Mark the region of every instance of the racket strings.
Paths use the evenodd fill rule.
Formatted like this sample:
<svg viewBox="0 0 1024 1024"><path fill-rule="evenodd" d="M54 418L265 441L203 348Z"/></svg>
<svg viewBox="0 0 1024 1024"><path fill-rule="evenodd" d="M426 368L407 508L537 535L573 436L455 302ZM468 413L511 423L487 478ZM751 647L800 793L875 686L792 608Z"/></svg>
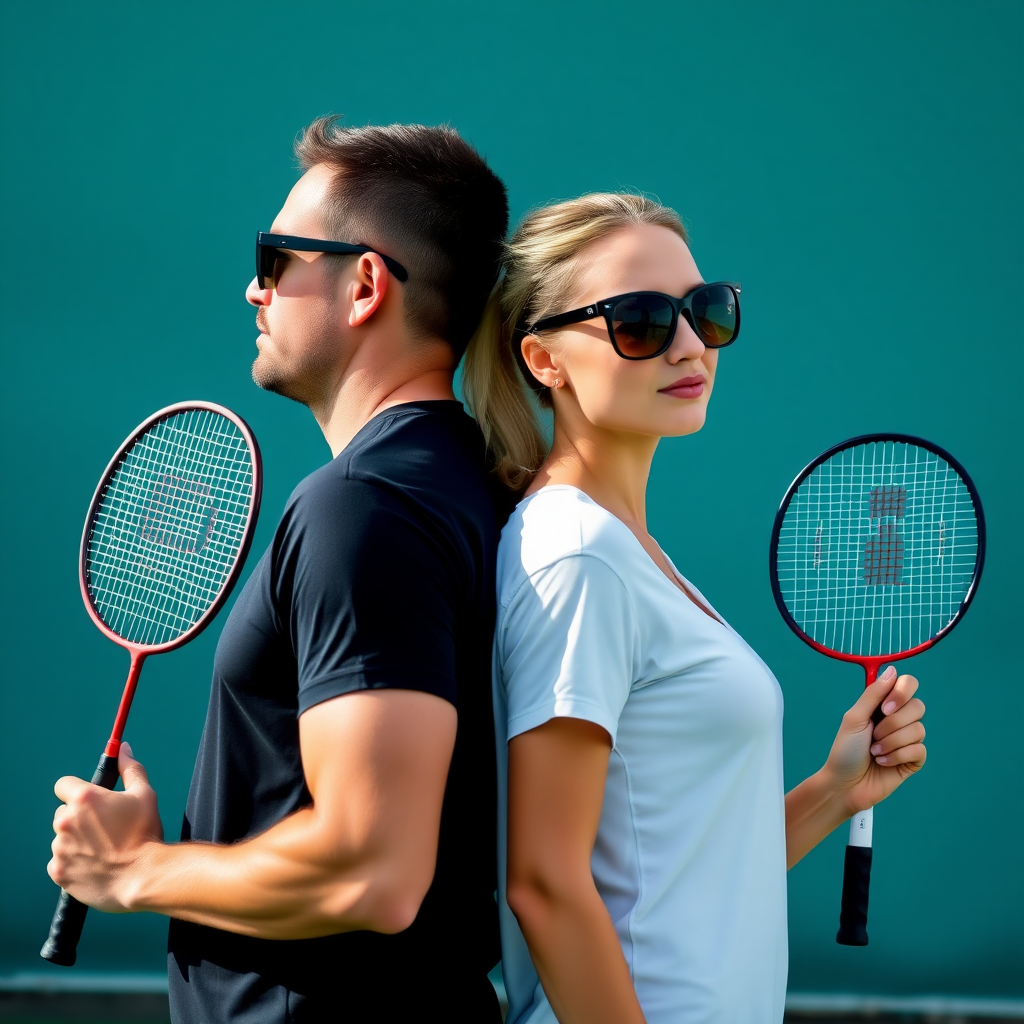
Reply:
<svg viewBox="0 0 1024 1024"><path fill-rule="evenodd" d="M846 448L815 468L793 494L780 527L776 570L782 597L793 619L811 639L840 653L874 657L908 650L933 637L953 620L971 588L978 562L978 522L971 495L958 473L944 459L927 449L905 442L883 441Z"/></svg>
<svg viewBox="0 0 1024 1024"><path fill-rule="evenodd" d="M86 556L86 582L96 611L107 626L126 640L151 647L174 640L194 626L219 595L239 554L250 514L253 491L253 456L241 431L232 421L212 410L194 409L162 419L136 441L113 472L95 510Z"/></svg>

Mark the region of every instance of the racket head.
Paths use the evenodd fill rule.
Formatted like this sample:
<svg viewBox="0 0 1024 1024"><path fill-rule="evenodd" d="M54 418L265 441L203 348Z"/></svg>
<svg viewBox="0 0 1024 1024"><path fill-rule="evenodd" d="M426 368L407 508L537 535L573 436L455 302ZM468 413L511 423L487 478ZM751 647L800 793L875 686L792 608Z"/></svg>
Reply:
<svg viewBox="0 0 1024 1024"><path fill-rule="evenodd" d="M199 635L230 595L246 558L258 518L262 489L262 461L256 438L241 416L222 406L201 400L173 404L152 414L127 437L105 469L90 503L80 546L79 581L84 604L96 627L118 645L146 655L172 650Z"/></svg>
<svg viewBox="0 0 1024 1024"><path fill-rule="evenodd" d="M798 637L821 654L865 665L871 679L881 663L911 656L932 647L960 621L976 595L985 560L986 528L980 495L965 468L946 450L925 439L899 432L859 435L827 449L805 467L786 491L774 520L769 551L769 567L773 596L784 620Z"/></svg>

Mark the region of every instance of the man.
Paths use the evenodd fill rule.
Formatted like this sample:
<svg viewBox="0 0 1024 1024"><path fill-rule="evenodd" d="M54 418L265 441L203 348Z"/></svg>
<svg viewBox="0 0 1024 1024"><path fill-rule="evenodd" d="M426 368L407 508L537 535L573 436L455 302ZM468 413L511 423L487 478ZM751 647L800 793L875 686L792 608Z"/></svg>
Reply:
<svg viewBox="0 0 1024 1024"><path fill-rule="evenodd" d="M118 762L126 791L111 793L74 778L60 779L50 876L79 899L102 910L168 914L171 1013L178 1022L409 1021L431 1009L453 1021L498 1021L497 1001L485 974L498 961L494 895L494 756L489 677L496 526L479 431L454 398L451 376L493 286L508 214L504 188L477 153L450 129L413 126L346 128L322 118L306 130L295 147L305 170L271 228L257 248L257 275L245 294L257 310L256 384L309 406L336 457L295 489L274 537L231 610L218 644L209 709L179 844L163 843L154 792L126 744Z"/></svg>

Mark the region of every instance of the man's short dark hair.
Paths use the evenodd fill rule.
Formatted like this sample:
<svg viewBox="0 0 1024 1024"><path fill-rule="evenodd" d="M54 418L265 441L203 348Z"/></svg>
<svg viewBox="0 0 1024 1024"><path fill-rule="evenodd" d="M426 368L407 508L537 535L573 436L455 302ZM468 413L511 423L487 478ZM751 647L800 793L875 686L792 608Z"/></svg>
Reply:
<svg viewBox="0 0 1024 1024"><path fill-rule="evenodd" d="M403 125L343 127L336 117L323 117L308 125L296 142L295 151L304 169L323 163L338 168L324 208L325 229L331 239L373 246L402 263L410 274L403 287L405 320L414 334L444 338L460 357L480 320L485 302L497 279L501 250L508 224L507 190L477 151L448 126Z"/></svg>

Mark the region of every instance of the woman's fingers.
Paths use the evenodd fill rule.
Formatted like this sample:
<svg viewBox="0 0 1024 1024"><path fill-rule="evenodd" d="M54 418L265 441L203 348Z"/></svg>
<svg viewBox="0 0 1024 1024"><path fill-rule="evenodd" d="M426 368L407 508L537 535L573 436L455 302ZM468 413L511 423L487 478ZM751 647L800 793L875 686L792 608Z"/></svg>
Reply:
<svg viewBox="0 0 1024 1024"><path fill-rule="evenodd" d="M882 719L875 727L872 734L875 741L881 740L895 733L914 722L919 722L925 712L925 705L920 699L915 697L904 704L896 711Z"/></svg>
<svg viewBox="0 0 1024 1024"><path fill-rule="evenodd" d="M886 768L902 765L914 764L915 771L923 765L926 759L926 748L923 743L913 743L897 748L889 753L877 756L875 760L881 767Z"/></svg>
<svg viewBox="0 0 1024 1024"><path fill-rule="evenodd" d="M865 687L855 702L844 715L844 724L849 730L859 731L866 728L870 728L872 717L881 703L887 700L895 684L896 670L891 665L871 684Z"/></svg>
<svg viewBox="0 0 1024 1024"><path fill-rule="evenodd" d="M886 716L890 716L902 708L912 699L918 688L919 684L918 680L913 675L902 675L897 678L896 682L881 704L882 710Z"/></svg>
<svg viewBox="0 0 1024 1024"><path fill-rule="evenodd" d="M908 745L920 745L925 737L925 729L921 721L915 721L874 742L870 748L870 753L877 758L889 755ZM886 760L880 763L888 763Z"/></svg>

